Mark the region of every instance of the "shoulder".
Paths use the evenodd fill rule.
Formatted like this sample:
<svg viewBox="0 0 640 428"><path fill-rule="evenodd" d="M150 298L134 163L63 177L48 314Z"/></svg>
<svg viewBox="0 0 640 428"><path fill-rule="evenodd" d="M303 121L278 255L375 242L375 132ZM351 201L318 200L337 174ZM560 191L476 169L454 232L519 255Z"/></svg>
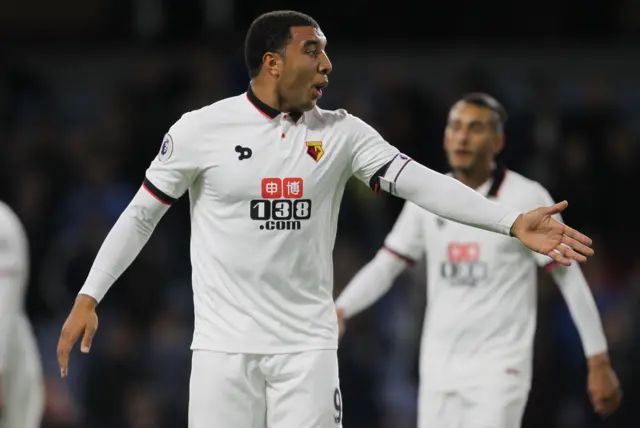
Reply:
<svg viewBox="0 0 640 428"><path fill-rule="evenodd" d="M352 130L356 131L360 128L370 128L370 126L364 121L358 117L350 113L345 109L328 110L317 107L309 113L313 121L328 127L337 127L343 130Z"/></svg>
<svg viewBox="0 0 640 428"><path fill-rule="evenodd" d="M245 99L245 95L238 95L236 96L222 99L213 103L194 110L189 111L183 114L176 122L173 126L183 128L197 126L195 127L209 126L222 123L232 118L241 116L241 113L246 113L247 107L247 103Z"/></svg>
<svg viewBox="0 0 640 428"><path fill-rule="evenodd" d="M176 121L172 124L164 138L163 145L188 146L194 146L200 141L202 136L207 135L214 135L220 132L224 129L223 125L237 121L241 118L246 116L247 103L243 101L244 94L232 97L223 99L209 105L204 106L200 108L186 112Z"/></svg>

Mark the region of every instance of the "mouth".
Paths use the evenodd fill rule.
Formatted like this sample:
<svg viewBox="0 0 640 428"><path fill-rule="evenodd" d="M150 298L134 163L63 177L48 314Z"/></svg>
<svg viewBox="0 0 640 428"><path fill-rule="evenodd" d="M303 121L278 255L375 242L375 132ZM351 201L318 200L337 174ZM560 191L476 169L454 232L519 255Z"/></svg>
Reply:
<svg viewBox="0 0 640 428"><path fill-rule="evenodd" d="M323 89L328 85L328 81L326 79L325 81L313 85L313 95L314 99L319 99L322 97Z"/></svg>
<svg viewBox="0 0 640 428"><path fill-rule="evenodd" d="M474 153L472 151L464 149L457 149L459 150L455 150L454 153L457 156L461 156L465 157L470 156Z"/></svg>

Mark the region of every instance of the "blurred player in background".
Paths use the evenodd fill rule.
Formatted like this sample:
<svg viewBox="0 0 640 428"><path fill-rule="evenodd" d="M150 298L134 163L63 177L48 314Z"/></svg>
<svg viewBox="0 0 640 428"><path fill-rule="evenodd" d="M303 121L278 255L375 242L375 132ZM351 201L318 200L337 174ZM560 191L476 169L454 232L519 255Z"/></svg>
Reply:
<svg viewBox="0 0 640 428"><path fill-rule="evenodd" d="M257 17L246 35L245 54L250 80L247 92L186 114L171 127L146 174L143 185L107 236L61 333L57 354L62 376L67 375L69 351L82 334L81 352L88 352L97 326L96 305L139 253L168 207L188 190L191 204L191 253L195 316L189 408L189 428L340 428L343 414L337 364L338 327L333 299L332 256L340 204L346 182L354 175L374 189L381 188L449 218L506 235L512 234L532 248L555 257L564 264L592 254L590 239L552 219L551 215L566 208L566 202L524 213L489 201L457 181L430 170L403 156L366 123L342 110L330 111L316 107L332 67L325 50L326 38L313 18L293 11L277 11Z"/></svg>
<svg viewBox="0 0 640 428"><path fill-rule="evenodd" d="M44 388L41 364L35 338L24 308L24 303L28 281L29 259L27 237L20 220L6 204L0 202L0 428L40 428L44 404Z"/></svg>
<svg viewBox="0 0 640 428"><path fill-rule="evenodd" d="M345 319L353 316L373 303L389 290L398 275L426 253L428 281L427 308L423 330L420 361L419 428L439 427L515 428L520 425L532 379L533 342L536 320L537 266L541 266L552 275L564 297L580 335L588 363L588 391L596 412L606 416L617 408L621 399L620 383L611 367L601 321L590 290L578 265L563 266L546 256L531 252L516 240L449 221L407 202L380 251L349 283L336 302L342 332ZM488 198L523 212L540 205L554 204L550 195L541 185L497 164L495 159L505 145L503 129L507 116L503 107L492 97L486 94L476 93L465 96L451 107L445 132L444 147L454 177Z"/></svg>

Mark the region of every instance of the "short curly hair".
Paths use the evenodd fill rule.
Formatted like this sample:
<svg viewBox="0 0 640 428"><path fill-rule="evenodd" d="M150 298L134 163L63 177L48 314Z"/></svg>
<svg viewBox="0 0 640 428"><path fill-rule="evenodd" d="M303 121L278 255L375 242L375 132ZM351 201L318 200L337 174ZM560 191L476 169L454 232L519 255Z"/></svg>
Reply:
<svg viewBox="0 0 640 428"><path fill-rule="evenodd" d="M261 15L253 21L246 35L245 44L245 61L250 77L253 78L258 75L262 67L262 62L264 55L268 52L277 52L282 53L287 45L291 40L291 33L290 28L298 26L310 26L319 30L319 25L314 19L307 15L300 12L285 10L269 12Z"/></svg>

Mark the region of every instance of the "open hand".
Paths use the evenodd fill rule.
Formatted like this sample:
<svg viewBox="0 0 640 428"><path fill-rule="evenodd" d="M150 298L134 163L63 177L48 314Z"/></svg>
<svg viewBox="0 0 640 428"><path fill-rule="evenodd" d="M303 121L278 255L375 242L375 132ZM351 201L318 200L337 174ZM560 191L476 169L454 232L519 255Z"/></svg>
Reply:
<svg viewBox="0 0 640 428"><path fill-rule="evenodd" d="M549 207L541 207L519 216L513 224L511 232L517 238L527 247L533 251L549 256L559 263L565 265L570 265L572 259L581 262L586 262L587 256L591 256L595 253L591 247L592 239L556 220L552 216L565 210L568 205L566 200Z"/></svg>
<svg viewBox="0 0 640 428"><path fill-rule="evenodd" d="M82 334L81 353L89 353L92 341L98 327L98 318L95 309L97 302L92 297L85 295L79 295L76 300L72 309L62 329L57 348L57 357L62 377L67 377L68 369L69 354L77 340Z"/></svg>

